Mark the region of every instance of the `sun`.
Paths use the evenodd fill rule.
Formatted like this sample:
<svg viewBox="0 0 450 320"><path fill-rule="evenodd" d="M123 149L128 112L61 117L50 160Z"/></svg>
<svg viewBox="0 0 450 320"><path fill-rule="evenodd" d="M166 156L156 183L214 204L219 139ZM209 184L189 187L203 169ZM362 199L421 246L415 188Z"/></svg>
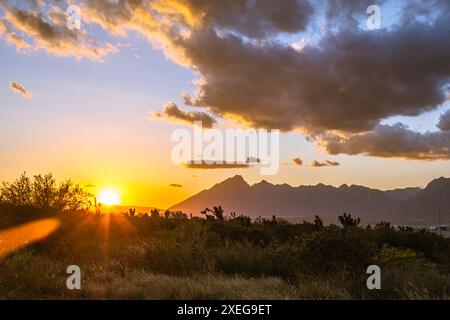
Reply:
<svg viewBox="0 0 450 320"><path fill-rule="evenodd" d="M111 188L107 188L102 190L101 190L98 195L98 202L107 206L118 205L120 204L120 196L119 192L115 189Z"/></svg>

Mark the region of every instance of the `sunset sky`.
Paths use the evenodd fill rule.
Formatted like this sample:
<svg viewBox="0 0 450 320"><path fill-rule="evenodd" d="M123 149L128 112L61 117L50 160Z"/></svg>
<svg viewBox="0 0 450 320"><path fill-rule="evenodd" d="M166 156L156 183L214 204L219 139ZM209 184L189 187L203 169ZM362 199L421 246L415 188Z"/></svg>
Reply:
<svg viewBox="0 0 450 320"><path fill-rule="evenodd" d="M52 172L57 179L71 178L96 193L107 187L119 189L124 204L166 208L230 176L241 174L250 184L264 179L272 183L305 184L358 184L383 189L425 185L434 178L450 175L450 40L450 6L447 1L376 1L382 12L381 30L368 30L366 9L372 1L312 1L302 0L262 1L186 0L10 1L0 0L0 181L11 181L25 171L30 174ZM278 175L262 177L258 166L241 169L191 169L173 164L170 157L172 148L171 133L179 127L192 129L186 119L211 119L217 129L239 127L278 129L282 131L280 150L281 166ZM68 30L66 10L71 3L81 6L82 30ZM323 164L327 161L340 163L333 166L313 166L314 161Z"/></svg>

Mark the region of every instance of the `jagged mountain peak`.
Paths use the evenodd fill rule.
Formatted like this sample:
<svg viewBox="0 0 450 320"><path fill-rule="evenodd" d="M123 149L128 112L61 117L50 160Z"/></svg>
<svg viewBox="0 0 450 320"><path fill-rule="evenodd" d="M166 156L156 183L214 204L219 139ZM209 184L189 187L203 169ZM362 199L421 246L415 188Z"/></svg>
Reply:
<svg viewBox="0 0 450 320"><path fill-rule="evenodd" d="M273 184L269 183L269 182L263 179L264 180L262 180L259 182L253 185L253 187L266 186L273 186Z"/></svg>
<svg viewBox="0 0 450 320"><path fill-rule="evenodd" d="M242 185L249 186L247 182L245 180L241 175L236 175L234 176L229 178L215 185L234 185L234 186L238 185Z"/></svg>

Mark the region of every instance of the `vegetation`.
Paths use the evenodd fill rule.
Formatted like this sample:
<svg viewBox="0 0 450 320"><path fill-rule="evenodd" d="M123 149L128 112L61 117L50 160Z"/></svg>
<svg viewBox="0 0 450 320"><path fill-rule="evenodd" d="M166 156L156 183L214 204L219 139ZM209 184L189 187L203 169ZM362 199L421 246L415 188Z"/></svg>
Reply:
<svg viewBox="0 0 450 320"><path fill-rule="evenodd" d="M4 181L0 187L0 204L32 208L43 211L53 210L60 211L69 210L74 211L91 205L90 201L91 195L83 190L80 186L75 184L69 180L65 181L58 185L52 174L42 175L37 175L32 178L27 177L24 172L14 183L5 183Z"/></svg>
<svg viewBox="0 0 450 320"><path fill-rule="evenodd" d="M124 299L448 299L450 295L450 241L428 232L409 229L396 230L384 221L372 227L362 227L359 220L348 214L339 217L340 225L325 226L319 216L311 223L291 224L275 217L254 219L233 213L226 217L224 210L219 206L204 211L205 218L188 216L180 212L160 212L156 210L144 215L133 212L118 214L96 214L86 210L70 210L70 204L79 203L78 209L87 202L66 198L66 205L56 200L61 189L47 179L43 186L51 185L51 196L42 199L35 193L42 181L26 182L23 177L13 184L3 186L1 199L5 203L0 206L0 239L3 232L17 227L18 222L10 216L26 216L28 221L40 221L45 215L44 208L60 208L52 216L60 221L60 227L47 237L15 251L0 259L0 298L13 299L19 298ZM82 269L82 289L71 291L66 288L66 267L75 264ZM368 290L366 268L373 264L380 265L382 272L382 290ZM20 191L11 196L11 190L25 190L30 196L22 197ZM83 192L75 192L77 200Z"/></svg>

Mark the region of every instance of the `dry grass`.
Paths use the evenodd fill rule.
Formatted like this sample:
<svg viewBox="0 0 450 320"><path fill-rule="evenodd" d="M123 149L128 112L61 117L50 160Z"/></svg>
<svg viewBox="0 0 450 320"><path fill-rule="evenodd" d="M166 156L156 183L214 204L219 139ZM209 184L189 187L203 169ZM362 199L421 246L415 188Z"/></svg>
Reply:
<svg viewBox="0 0 450 320"><path fill-rule="evenodd" d="M83 287L83 298L94 299L146 299L150 300L161 299L230 299L245 300L249 299L266 300L279 299L283 300L290 299L344 299L349 297L336 290L331 286L320 284L316 286L312 284L295 286L281 279L272 277L268 278L247 278L239 276L228 276L211 274L197 275L193 277L181 276L172 276L149 273L141 271L131 273L122 277L116 274L98 276Z"/></svg>

